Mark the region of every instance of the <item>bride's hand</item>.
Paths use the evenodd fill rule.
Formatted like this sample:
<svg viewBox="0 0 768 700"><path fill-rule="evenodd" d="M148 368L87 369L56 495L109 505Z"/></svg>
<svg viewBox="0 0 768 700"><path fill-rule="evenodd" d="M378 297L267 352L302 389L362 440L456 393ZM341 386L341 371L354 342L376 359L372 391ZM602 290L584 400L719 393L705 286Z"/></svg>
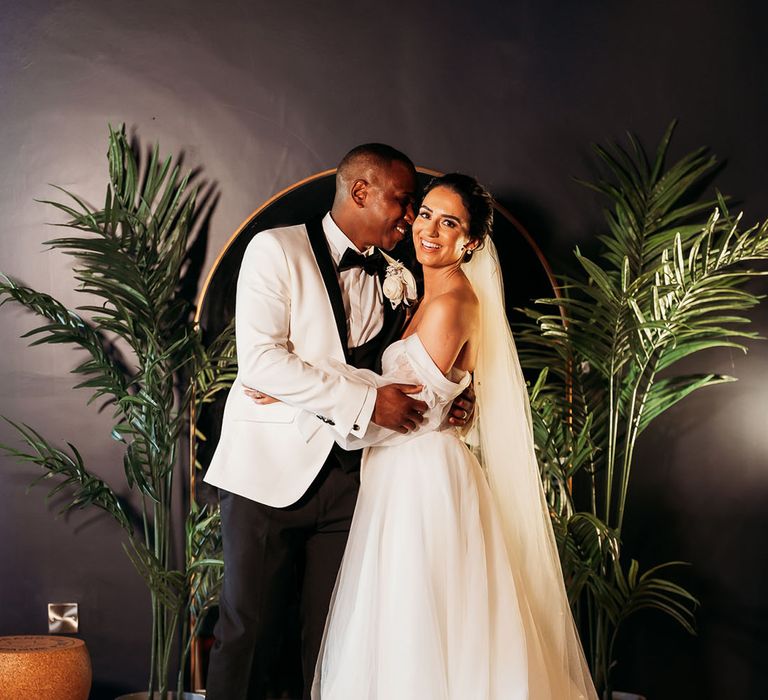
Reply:
<svg viewBox="0 0 768 700"><path fill-rule="evenodd" d="M244 393L250 398L258 405L268 405L274 403L280 402L279 400L264 393L254 389L248 388L244 388Z"/></svg>
<svg viewBox="0 0 768 700"><path fill-rule="evenodd" d="M473 386L471 382L461 395L455 399L451 407L449 415L449 423L456 426L464 426L471 423L474 415L476 398Z"/></svg>

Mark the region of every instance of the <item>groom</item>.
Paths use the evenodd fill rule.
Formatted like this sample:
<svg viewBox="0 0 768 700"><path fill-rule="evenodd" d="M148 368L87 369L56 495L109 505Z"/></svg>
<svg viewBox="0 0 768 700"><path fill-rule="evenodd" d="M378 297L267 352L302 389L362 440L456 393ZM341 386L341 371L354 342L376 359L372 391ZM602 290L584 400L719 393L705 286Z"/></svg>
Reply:
<svg viewBox="0 0 768 700"><path fill-rule="evenodd" d="M427 405L411 397L420 387L392 384L378 389L316 369L312 364L330 357L358 367L379 370L382 351L399 335L405 318L402 308L393 309L380 290L384 267L376 247L389 250L410 233L417 187L414 165L404 154L384 144L367 144L351 150L338 165L333 209L324 217L305 224L261 232L248 245L239 274L236 301L238 373L227 399L220 441L204 480L220 488L225 570L215 644L211 654L207 686L208 700L264 699L264 681L271 669L290 605L300 600L304 699L308 699L332 589L343 554L359 486L360 451L346 452L334 444L335 436L364 435L370 422L404 433L415 429ZM454 423L464 423L472 409L473 403L460 398L454 406ZM250 386L280 402L257 405L244 392ZM295 419L304 410L316 415L314 426Z"/></svg>

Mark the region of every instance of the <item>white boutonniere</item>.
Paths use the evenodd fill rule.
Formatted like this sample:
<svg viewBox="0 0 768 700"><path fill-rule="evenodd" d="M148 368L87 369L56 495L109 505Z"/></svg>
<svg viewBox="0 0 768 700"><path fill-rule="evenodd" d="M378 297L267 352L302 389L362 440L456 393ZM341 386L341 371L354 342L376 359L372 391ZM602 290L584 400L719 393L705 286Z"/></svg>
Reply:
<svg viewBox="0 0 768 700"><path fill-rule="evenodd" d="M388 255L385 251L381 251L383 256L387 263L387 267L385 271L385 278L382 285L382 290L384 294L390 302L393 309L402 303L406 306L410 306L417 298L417 290L415 277L411 272L404 264Z"/></svg>

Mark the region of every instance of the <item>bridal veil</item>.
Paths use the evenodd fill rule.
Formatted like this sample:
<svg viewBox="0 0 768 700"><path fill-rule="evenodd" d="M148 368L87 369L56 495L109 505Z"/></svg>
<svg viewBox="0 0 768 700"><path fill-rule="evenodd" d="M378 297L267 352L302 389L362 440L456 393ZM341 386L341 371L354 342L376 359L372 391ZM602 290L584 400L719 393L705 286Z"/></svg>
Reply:
<svg viewBox="0 0 768 700"><path fill-rule="evenodd" d="M463 267L481 303L481 334L475 372L475 388L478 408L479 458L487 475L501 518L504 538L516 583L524 625L529 665L529 697L568 700L597 698L567 598L557 549L535 455L528 395L505 309L503 283L497 251L491 239L487 238L484 244Z"/></svg>

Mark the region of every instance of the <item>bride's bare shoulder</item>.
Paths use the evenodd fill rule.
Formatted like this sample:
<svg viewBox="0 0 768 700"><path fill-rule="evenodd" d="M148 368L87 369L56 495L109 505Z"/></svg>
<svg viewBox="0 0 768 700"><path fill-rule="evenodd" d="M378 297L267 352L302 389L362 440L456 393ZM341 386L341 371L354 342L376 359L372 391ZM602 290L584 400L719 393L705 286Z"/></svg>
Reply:
<svg viewBox="0 0 768 700"><path fill-rule="evenodd" d="M453 367L461 351L475 334L479 317L479 304L472 288L457 287L437 296L424 306L423 316L417 327L418 334L425 348L437 366L445 374Z"/></svg>
<svg viewBox="0 0 768 700"><path fill-rule="evenodd" d="M470 322L479 314L479 301L470 283L458 284L453 288L434 298L425 310L425 315L430 314L442 317L449 316L465 322Z"/></svg>

